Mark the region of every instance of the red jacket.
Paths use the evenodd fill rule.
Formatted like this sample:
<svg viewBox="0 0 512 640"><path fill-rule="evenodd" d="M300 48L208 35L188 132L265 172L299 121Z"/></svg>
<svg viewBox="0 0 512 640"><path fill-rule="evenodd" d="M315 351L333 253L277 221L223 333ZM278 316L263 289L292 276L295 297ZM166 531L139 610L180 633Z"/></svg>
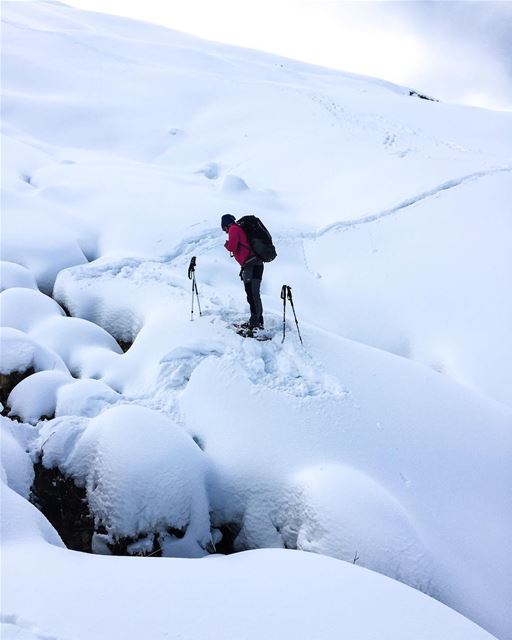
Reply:
<svg viewBox="0 0 512 640"><path fill-rule="evenodd" d="M243 266L248 258L254 255L253 251L251 249L245 231L235 223L234 223L229 226L228 233L228 239L224 246L228 251L232 253L239 264Z"/></svg>

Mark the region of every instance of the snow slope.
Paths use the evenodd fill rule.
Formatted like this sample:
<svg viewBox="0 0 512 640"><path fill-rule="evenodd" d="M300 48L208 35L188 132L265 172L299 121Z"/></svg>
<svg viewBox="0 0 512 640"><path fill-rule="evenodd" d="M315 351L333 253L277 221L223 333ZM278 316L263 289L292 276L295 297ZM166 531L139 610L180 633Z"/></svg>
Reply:
<svg viewBox="0 0 512 640"><path fill-rule="evenodd" d="M510 456L512 448L510 241L512 115L441 104L411 96L407 88L204 41L147 24L76 10L54 1L2 3L2 374L27 374L7 397L7 410L25 423L2 418L3 578L8 586L2 603L3 627L13 637L96 637L211 637L211 619L220 620L221 637L295 637L486 638L488 634L441 604L368 568L423 591L504 639L512 637L508 608L512 595ZM26 501L33 478L31 460L59 469L85 489L96 527L94 550L103 551L123 537L137 539L132 553L153 549L185 559L106 558L66 551L49 523ZM266 268L262 288L268 343L240 339L229 326L247 313L237 272L223 247L220 214L259 214L272 231L279 258ZM305 345L299 343L289 308L286 341L281 343L281 284L291 284ZM195 254L203 316L190 323L191 290L186 268ZM253 550L227 557L209 556L228 525L235 533L234 550ZM107 609L102 574L108 574L111 597Z"/></svg>

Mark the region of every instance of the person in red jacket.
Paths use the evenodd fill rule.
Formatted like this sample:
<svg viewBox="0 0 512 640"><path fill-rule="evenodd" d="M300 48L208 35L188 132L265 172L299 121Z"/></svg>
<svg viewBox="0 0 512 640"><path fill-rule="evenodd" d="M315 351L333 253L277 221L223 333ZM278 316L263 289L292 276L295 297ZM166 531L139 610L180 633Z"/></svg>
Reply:
<svg viewBox="0 0 512 640"><path fill-rule="evenodd" d="M221 221L221 227L228 235L228 239L224 246L232 255L241 266L240 276L243 282L251 313L249 321L242 326L242 328L247 328L247 335L252 337L254 330L263 329L263 310L260 292L264 266L263 262L252 250L244 230L236 224L236 220L234 216L227 214L222 216Z"/></svg>

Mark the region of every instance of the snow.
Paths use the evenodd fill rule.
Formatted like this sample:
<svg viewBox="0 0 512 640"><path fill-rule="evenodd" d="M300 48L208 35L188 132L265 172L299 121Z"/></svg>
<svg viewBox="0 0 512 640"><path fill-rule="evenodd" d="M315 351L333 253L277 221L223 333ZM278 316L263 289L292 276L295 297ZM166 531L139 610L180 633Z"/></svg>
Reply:
<svg viewBox="0 0 512 640"><path fill-rule="evenodd" d="M250 189L243 179L235 175L228 174L224 177L221 189L225 192L242 192Z"/></svg>
<svg viewBox="0 0 512 640"><path fill-rule="evenodd" d="M33 480L34 473L30 457L27 451L35 435L33 428L22 423L15 423L0 415L1 469L0 492L2 501L1 536L3 554L2 561L2 581L6 576L3 563L7 556L9 548L20 549L29 549L31 544L38 547L42 544L48 543L52 545L63 546L58 535L45 517L27 500ZM5 613L4 601L2 601L2 623ZM3 589L2 599L7 591ZM34 567L27 567L31 572Z"/></svg>
<svg viewBox="0 0 512 640"><path fill-rule="evenodd" d="M1 251L3 260L15 262L29 269L35 278L39 289L45 293L51 293L55 277L61 269L87 261L85 256L77 241L60 226L57 221L53 222L41 218L40 213L35 211L26 211L19 209L14 205L11 210L16 214L3 217L2 225L3 229Z"/></svg>
<svg viewBox="0 0 512 640"><path fill-rule="evenodd" d="M6 289L17 287L24 287L30 289L37 289L37 285L35 279L30 271L21 265L5 261L0 261L0 292Z"/></svg>
<svg viewBox="0 0 512 640"><path fill-rule="evenodd" d="M80 380L74 380L72 384L67 384L59 388L57 392L55 411L55 416L75 416L94 417L99 414L111 405L115 404L120 400L121 396L100 380L88 379L82 379Z"/></svg>
<svg viewBox="0 0 512 640"><path fill-rule="evenodd" d="M36 342L23 332L14 328L4 327L0 327L0 349L2 356L2 361L0 367L0 373L7 375L14 372L18 372L22 373L31 370L38 371L55 370L63 372L68 372L67 367L59 356L55 353Z"/></svg>
<svg viewBox="0 0 512 640"><path fill-rule="evenodd" d="M205 483L207 469L203 454L197 445L183 430L178 428L164 415L140 406L121 405L106 410L100 416L93 418L76 441L76 420L57 419L49 422L42 428L37 450L43 451L42 464L49 468L57 466L68 476L74 478L78 486L86 486L88 503L97 523L106 529L105 540L114 541L121 538L145 536L153 532L159 536L159 546L165 548L167 555L204 556L204 550L211 542L208 501ZM183 531L184 536L177 539L169 530ZM173 555L175 545L179 551Z"/></svg>
<svg viewBox="0 0 512 640"><path fill-rule="evenodd" d="M304 335L328 375L336 373L350 391L345 395L299 396L272 386L255 385L242 362L207 359L197 368L179 402L185 419L204 444L205 451L216 461L220 476L224 478L223 500L229 504L242 503L244 528L251 531L240 541L251 546L284 546L276 531L288 525L284 513L291 511L291 522L297 526L297 507L287 505L297 484L289 479L315 463L320 467L332 461L356 468L363 476L341 468L338 476L348 478L339 510L331 508L320 522L320 529L305 548L323 547L350 562L358 552L361 564L373 568L387 562L392 576L424 589L456 608L462 606L460 593L464 593L464 603L472 602L472 611L492 609L497 613L505 610L510 571L508 561L480 543L484 538L493 549L505 547L511 524L508 501L511 411L448 381L444 376L399 358L334 337L312 336L308 329ZM298 523L305 531L318 525L315 503L318 499L313 493L313 500L300 509L306 518ZM252 351L265 363L274 344L251 342ZM368 555L361 555L361 542L344 551L342 544L344 537L356 541L364 529ZM323 537L327 522L331 531L344 531L338 548ZM341 505L359 504L364 499L366 510L356 509L358 516L349 521ZM231 393L229 411L223 412L223 389L232 387L236 379L236 394ZM207 416L222 413L222 434ZM495 528L495 512L499 512L502 528ZM393 544L383 532L391 527ZM225 492L233 492L235 500L225 500ZM337 472L332 481L333 490L339 484ZM490 585L496 580L502 586L495 591ZM472 573L479 576L479 582L469 579ZM323 471L315 481L322 484Z"/></svg>
<svg viewBox="0 0 512 640"><path fill-rule="evenodd" d="M24 602L23 620L13 619L24 628L34 625L61 638L87 639L92 630L97 640L146 637L151 632L151 638L180 637L186 640L205 640L222 629L222 637L231 640L243 637L249 640L264 637L275 639L291 634L299 640L315 637L331 637L335 632L351 637L377 637L387 640L432 639L447 636L454 640L490 640L492 636L439 603L399 583L352 565L322 556L279 550L259 550L231 556L195 560L181 559L107 558L99 555L88 558L56 548L39 546L20 547L9 556L7 569L11 573L11 563L18 562L20 566L12 575L12 585L5 604L7 610L15 610L16 602ZM50 571L44 571L38 586L30 580L30 565L36 562L41 566L41 557ZM40 588L52 591L52 598L62 604L62 608L42 606ZM107 585L100 577L108 575Z"/></svg>
<svg viewBox="0 0 512 640"><path fill-rule="evenodd" d="M294 498L280 526L286 546L358 562L362 566L370 565L380 573L393 576L425 592L429 589L432 579L432 562L415 524L402 505L378 483L357 471L348 467L331 463L305 469L292 478L288 492ZM379 536L370 535L371 530L378 530Z"/></svg>
<svg viewBox="0 0 512 640"><path fill-rule="evenodd" d="M94 350L94 358L98 357L98 352L103 350L121 354L122 350L112 336L96 325L80 318L58 317L51 317L40 323L31 331L31 335L41 344L58 353L65 363L72 374L79 376L83 367L88 365L83 362L90 358L90 352Z"/></svg>
<svg viewBox="0 0 512 640"><path fill-rule="evenodd" d="M2 327L11 327L26 332L38 324L44 319L54 316L64 315L64 311L54 300L40 292L24 288L11 288L0 293L0 315Z"/></svg>
<svg viewBox="0 0 512 640"><path fill-rule="evenodd" d="M431 202L430 196L417 201L411 210L405 209L383 212L378 220L341 224L304 246L309 270L322 274L321 280L307 283L308 289L331 291L338 288L337 298L325 294L318 310L322 325L345 336L423 363L510 406L512 343L508 335L512 312L506 292L512 267L512 256L508 250L510 217L507 203L512 195L512 182L508 173L500 171L467 181L463 189L449 188ZM341 272L324 257L339 251L344 257ZM367 308L361 313L363 302L363 297ZM482 242L482 225L486 240Z"/></svg>
<svg viewBox="0 0 512 640"><path fill-rule="evenodd" d="M508 610L512 596L510 457L512 450L512 303L510 297L511 115L417 99L404 87L201 40L147 24L74 9L58 2L2 2L2 247L0 311L2 398L11 419L1 416L2 455L2 635L23 638L211 638L402 638L490 639L480 625L503 640L512 634ZM259 215L272 233L279 257L265 268L262 289L267 343L242 339L230 325L248 318L238 267L227 255L219 222L223 213ZM91 555L67 550L49 522L29 501L36 460L84 487L95 525ZM300 344L291 308L287 307L286 338L282 343L282 283L291 286L304 344ZM186 272L195 255L201 310L191 323L191 284ZM132 557L159 549L164 558L104 557L122 539ZM234 535L232 556L215 554L228 530Z"/></svg>
<svg viewBox="0 0 512 640"><path fill-rule="evenodd" d="M19 435L14 432L20 431L19 427L15 427L12 422L3 416L0 416L0 430L1 446L0 448L2 483L4 483L21 496L25 498L29 498L30 488L33 482L34 472L31 462L19 439ZM25 439L27 439L29 432L25 432Z"/></svg>
<svg viewBox="0 0 512 640"><path fill-rule="evenodd" d="M23 421L36 425L44 415L47 419L55 414L57 393L60 388L72 381L70 374L57 370L41 371L27 377L14 387L7 400L7 404L10 409L9 416L19 416Z"/></svg>

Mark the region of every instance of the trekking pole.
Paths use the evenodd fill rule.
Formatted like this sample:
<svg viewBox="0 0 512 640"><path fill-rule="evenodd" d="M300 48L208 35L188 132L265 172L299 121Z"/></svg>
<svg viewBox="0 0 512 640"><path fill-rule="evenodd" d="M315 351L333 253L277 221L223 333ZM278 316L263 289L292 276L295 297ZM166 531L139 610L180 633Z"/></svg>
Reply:
<svg viewBox="0 0 512 640"><path fill-rule="evenodd" d="M285 330L286 326L285 322L286 308L286 293L287 285L283 285L281 291L281 298L283 301L283 334L282 343L284 343L285 337Z"/></svg>
<svg viewBox="0 0 512 640"><path fill-rule="evenodd" d="M199 311L199 315L202 316L198 292L195 275L196 259L195 255L191 259L188 270L188 277L192 282L192 290L191 313L191 321L193 321L194 307L194 294L196 294Z"/></svg>
<svg viewBox="0 0 512 640"><path fill-rule="evenodd" d="M290 302L294 316L297 329L299 337L301 344L303 344L302 338L300 332L299 326L295 310L292 296L291 287L287 286L287 295L288 299Z"/></svg>
<svg viewBox="0 0 512 640"><path fill-rule="evenodd" d="M202 314L199 297L196 280L194 275L193 283L195 290L196 294L200 318L202 315Z"/></svg>

